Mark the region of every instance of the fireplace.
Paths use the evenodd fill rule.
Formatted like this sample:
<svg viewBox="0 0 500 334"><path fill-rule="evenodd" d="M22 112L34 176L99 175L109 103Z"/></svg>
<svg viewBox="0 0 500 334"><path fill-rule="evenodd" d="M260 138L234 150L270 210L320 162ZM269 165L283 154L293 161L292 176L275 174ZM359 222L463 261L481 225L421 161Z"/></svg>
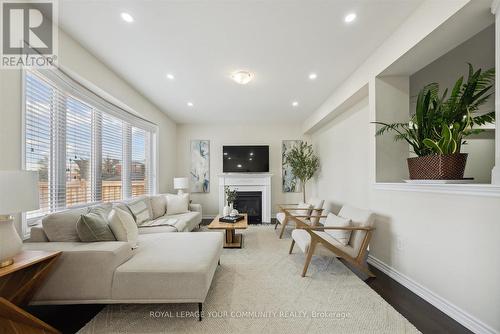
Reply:
<svg viewBox="0 0 500 334"><path fill-rule="evenodd" d="M248 223L262 223L262 191L237 191L237 198L234 203L234 208L241 213L248 213Z"/></svg>

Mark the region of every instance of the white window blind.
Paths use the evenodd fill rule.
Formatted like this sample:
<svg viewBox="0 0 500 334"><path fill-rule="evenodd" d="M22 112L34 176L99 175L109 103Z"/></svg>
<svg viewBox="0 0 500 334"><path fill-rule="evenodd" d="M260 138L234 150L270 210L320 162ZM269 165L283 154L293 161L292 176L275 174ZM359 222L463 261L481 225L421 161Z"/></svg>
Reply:
<svg viewBox="0 0 500 334"><path fill-rule="evenodd" d="M40 210L27 213L28 222L45 214L92 203L114 201L155 192L155 160L154 151L156 136L156 126L106 101L58 70L26 70L24 77L24 90L25 108L24 113L25 169L39 171Z"/></svg>

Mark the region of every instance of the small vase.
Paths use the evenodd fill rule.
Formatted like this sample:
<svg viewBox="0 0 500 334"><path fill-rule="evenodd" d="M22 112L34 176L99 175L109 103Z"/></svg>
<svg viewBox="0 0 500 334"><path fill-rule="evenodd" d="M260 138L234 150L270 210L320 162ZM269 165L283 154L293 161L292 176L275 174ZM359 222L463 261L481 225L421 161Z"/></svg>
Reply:
<svg viewBox="0 0 500 334"><path fill-rule="evenodd" d="M224 206L223 211L223 216L228 216L231 210L230 206L226 206L228 205Z"/></svg>

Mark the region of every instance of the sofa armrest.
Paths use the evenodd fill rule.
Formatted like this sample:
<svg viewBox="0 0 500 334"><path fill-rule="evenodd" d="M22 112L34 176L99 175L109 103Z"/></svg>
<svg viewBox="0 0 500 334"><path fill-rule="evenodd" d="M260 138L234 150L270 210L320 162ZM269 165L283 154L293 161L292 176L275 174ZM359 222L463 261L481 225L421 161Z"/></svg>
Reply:
<svg viewBox="0 0 500 334"><path fill-rule="evenodd" d="M189 210L191 211L200 212L198 213L202 214L202 205L200 204L192 203L190 204L189 205Z"/></svg>
<svg viewBox="0 0 500 334"><path fill-rule="evenodd" d="M116 268L123 264L133 256L134 252L127 242L113 241L109 242L96 242L92 243L74 242L33 242L24 244L22 249L31 250L62 251L62 254L55 264L53 271L49 273L47 279L33 298L34 303L48 303L84 300L106 300L111 298L112 283Z"/></svg>
<svg viewBox="0 0 500 334"><path fill-rule="evenodd" d="M43 229L41 223L38 225L32 226L30 229L30 237L24 242L31 242L29 243L36 242L49 242L49 240Z"/></svg>

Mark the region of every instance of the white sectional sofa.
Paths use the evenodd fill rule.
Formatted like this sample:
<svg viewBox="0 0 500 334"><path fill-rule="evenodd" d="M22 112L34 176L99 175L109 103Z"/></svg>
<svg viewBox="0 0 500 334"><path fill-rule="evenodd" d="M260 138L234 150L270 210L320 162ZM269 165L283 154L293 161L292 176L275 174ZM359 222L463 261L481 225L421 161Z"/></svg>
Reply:
<svg viewBox="0 0 500 334"><path fill-rule="evenodd" d="M168 206L164 215L156 218L155 222L161 219L175 223L171 225L148 227L139 227L138 245L133 250L128 242L120 241L93 242L87 243L75 240L76 224L82 212L86 212L87 208L76 209L50 215L44 218L41 225L33 228L31 237L24 245L24 250L51 250L63 252L46 281L33 298L33 304L132 303L199 303L200 310L208 292L223 249L223 234L216 232L189 232L201 222L201 206L191 203L189 212L173 215L168 215ZM112 204L126 210L126 203L121 202Z"/></svg>

